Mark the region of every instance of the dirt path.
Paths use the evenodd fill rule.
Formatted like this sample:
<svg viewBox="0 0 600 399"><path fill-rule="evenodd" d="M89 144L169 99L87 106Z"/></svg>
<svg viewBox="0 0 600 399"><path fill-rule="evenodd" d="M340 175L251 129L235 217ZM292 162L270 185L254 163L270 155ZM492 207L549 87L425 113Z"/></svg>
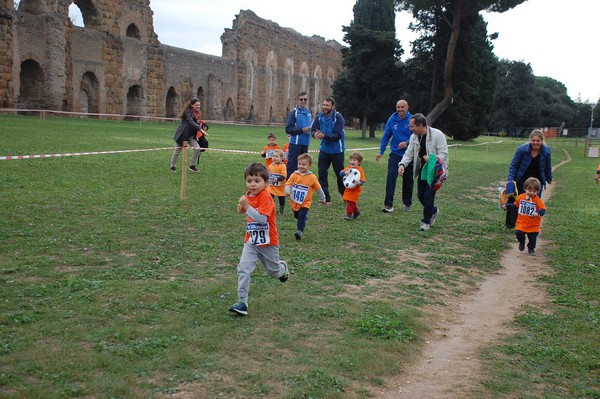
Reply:
<svg viewBox="0 0 600 399"><path fill-rule="evenodd" d="M378 398L400 399L461 398L466 396L470 389L480 381L480 365L477 353L481 348L513 332L508 324L513 321L520 308L526 304L539 304L545 301L545 290L540 281L540 277L551 273L544 256L546 243L543 239L538 239L538 257L530 257L527 252L520 252L516 241L500 260L502 268L499 273L489 276L474 293L455 302L448 304L436 313L442 316L427 339L427 345L421 357L413 364L408 367L406 373L389 382L390 390L379 393ZM548 185L544 198L547 202L553 191L552 185ZM572 159L566 151L567 160L553 167L553 170Z"/></svg>

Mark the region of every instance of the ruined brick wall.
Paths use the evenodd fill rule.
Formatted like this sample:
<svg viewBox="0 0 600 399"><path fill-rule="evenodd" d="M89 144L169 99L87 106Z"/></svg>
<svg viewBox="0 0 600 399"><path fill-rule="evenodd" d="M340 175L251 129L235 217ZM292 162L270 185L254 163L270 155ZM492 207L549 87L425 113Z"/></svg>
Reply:
<svg viewBox="0 0 600 399"><path fill-rule="evenodd" d="M221 120L284 121L290 109L294 107L297 92L304 89L311 94L311 108L317 112L322 97L331 94L331 84L341 69L341 45L317 37L309 38L258 17L252 11L241 11L234 22L233 29L227 29L222 37L223 56L219 57L171 47L160 43L153 27L153 15L149 0L81 0L77 3L82 13L85 28L74 26L67 15L70 2L55 0L21 0L18 10L14 10L13 0L0 0L0 30L3 39L0 43L0 106L97 113L145 115L159 117L172 116L178 113L181 105L191 97L202 97L203 118Z"/></svg>

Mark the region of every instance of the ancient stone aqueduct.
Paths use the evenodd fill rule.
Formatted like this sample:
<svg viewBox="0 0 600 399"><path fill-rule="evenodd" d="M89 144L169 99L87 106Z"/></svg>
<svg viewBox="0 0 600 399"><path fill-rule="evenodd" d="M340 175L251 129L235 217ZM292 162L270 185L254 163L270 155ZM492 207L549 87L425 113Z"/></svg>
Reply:
<svg viewBox="0 0 600 399"><path fill-rule="evenodd" d="M341 69L341 44L317 36L305 37L293 30L260 18L251 11L241 11L235 18L232 29L226 29L222 36L222 58L161 44L154 30L150 0L21 0L16 11L13 0L0 0L0 108L43 109L101 114L140 115L155 117L175 117L184 102L193 97L201 98L204 118L212 120L271 122L283 122L296 103L295 98L299 91L309 91L312 111L318 111L323 97L332 94L331 84ZM72 2L81 10L85 27L74 26L67 13Z"/></svg>

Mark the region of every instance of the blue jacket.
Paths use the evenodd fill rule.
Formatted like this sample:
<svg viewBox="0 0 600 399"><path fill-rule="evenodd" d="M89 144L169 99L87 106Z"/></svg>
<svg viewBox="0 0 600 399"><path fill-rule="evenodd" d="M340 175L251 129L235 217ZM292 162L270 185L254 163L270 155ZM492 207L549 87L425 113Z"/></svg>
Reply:
<svg viewBox="0 0 600 399"><path fill-rule="evenodd" d="M532 160L530 143L526 143L521 145L517 148L509 169L508 181L519 181L526 171ZM552 172L551 151L549 147L545 145L542 145L539 157L539 164L542 187L545 188L546 182L551 183L552 181Z"/></svg>
<svg viewBox="0 0 600 399"><path fill-rule="evenodd" d="M309 146L310 144L310 132L302 132L303 128L311 125L312 119L311 113L308 109L297 106L289 113L286 123L285 129L286 133L291 135L289 140L290 144L294 145Z"/></svg>
<svg viewBox="0 0 600 399"><path fill-rule="evenodd" d="M401 157L405 154L406 148L402 149L397 146L402 142L408 142L412 133L409 127L409 122L412 115L408 111L404 118L400 117L396 111L389 118L386 123L381 141L379 154L383 155L391 137L390 148L391 152Z"/></svg>
<svg viewBox="0 0 600 399"><path fill-rule="evenodd" d="M344 127L345 121L342 115L334 109L328 118L321 112L315 119L312 126L311 131L313 138L315 133L318 129L326 136L321 140L320 151L327 154L332 154L343 153L345 150L345 134Z"/></svg>

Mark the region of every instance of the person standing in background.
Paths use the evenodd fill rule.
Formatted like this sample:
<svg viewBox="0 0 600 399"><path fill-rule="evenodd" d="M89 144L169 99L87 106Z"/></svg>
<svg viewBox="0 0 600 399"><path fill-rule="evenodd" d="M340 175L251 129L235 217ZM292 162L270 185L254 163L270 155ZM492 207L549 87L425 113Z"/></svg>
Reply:
<svg viewBox="0 0 600 399"><path fill-rule="evenodd" d="M304 91L297 94L298 101L296 106L289 114L286 123L285 130L289 137L289 147L287 155L287 178L297 169L297 160L299 155L307 153L310 144L312 115L307 107L308 103L308 93Z"/></svg>

